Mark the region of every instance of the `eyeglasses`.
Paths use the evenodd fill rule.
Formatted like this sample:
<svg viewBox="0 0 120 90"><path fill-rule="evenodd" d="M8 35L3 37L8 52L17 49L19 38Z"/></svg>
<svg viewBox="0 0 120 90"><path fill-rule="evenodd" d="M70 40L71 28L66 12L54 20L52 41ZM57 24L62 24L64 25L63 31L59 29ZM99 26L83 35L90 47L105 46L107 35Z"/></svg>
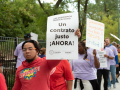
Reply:
<svg viewBox="0 0 120 90"><path fill-rule="evenodd" d="M32 47L28 48L29 51L35 50L37 48L33 48ZM27 48L23 48L22 51L24 52L28 51L27 50Z"/></svg>

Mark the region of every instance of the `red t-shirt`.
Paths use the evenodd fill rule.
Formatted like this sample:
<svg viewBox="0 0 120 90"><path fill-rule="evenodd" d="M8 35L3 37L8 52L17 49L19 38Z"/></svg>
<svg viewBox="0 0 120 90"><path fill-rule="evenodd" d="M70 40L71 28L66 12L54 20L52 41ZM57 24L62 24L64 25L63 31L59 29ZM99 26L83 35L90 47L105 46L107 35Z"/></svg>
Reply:
<svg viewBox="0 0 120 90"><path fill-rule="evenodd" d="M18 68L16 72L16 76L14 86L12 90L50 90L49 80L50 78L49 79L50 75L50 70L51 72L52 68L59 64L60 60L46 60L46 57L42 58L38 57L37 59L30 63L28 63L25 61L23 61L22 65L19 67Z"/></svg>
<svg viewBox="0 0 120 90"><path fill-rule="evenodd" d="M5 79L3 75L3 74L0 73L0 90L7 90L7 87Z"/></svg>
<svg viewBox="0 0 120 90"><path fill-rule="evenodd" d="M67 88L66 79L67 81L70 80L74 80L74 79L70 65L68 61L69 60L62 60L56 67L52 69L50 79L50 90L68 90Z"/></svg>

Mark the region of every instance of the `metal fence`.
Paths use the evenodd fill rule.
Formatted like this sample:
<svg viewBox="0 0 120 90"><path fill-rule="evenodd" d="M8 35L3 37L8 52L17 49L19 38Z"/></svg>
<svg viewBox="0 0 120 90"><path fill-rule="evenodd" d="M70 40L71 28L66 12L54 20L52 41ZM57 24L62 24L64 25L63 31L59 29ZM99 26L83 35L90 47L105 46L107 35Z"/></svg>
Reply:
<svg viewBox="0 0 120 90"><path fill-rule="evenodd" d="M6 82L8 89L8 90L12 90L13 84L14 86L15 79L16 65L16 61L17 61L15 57L14 58L14 53L16 46L21 42L25 40L23 38L13 37L4 37L0 36L0 63L3 71L4 77L5 75ZM43 40L38 40L40 48L42 47L46 47L46 42Z"/></svg>

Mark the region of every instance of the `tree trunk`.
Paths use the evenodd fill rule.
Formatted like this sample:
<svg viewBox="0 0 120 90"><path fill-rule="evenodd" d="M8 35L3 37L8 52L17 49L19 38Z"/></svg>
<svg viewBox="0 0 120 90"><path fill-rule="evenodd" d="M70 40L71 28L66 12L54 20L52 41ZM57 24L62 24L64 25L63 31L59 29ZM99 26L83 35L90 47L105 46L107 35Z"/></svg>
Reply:
<svg viewBox="0 0 120 90"><path fill-rule="evenodd" d="M82 38L82 35L85 24L86 18L87 9L87 5L89 0L87 0L85 1L84 12L83 19L82 20L82 24L80 21L80 27L79 25L80 28L81 36L79 40L80 42ZM80 20L80 19L79 18L79 20Z"/></svg>
<svg viewBox="0 0 120 90"><path fill-rule="evenodd" d="M45 9L40 0L38 0L39 4L45 13L49 16L49 14Z"/></svg>
<svg viewBox="0 0 120 90"><path fill-rule="evenodd" d="M58 0L55 5L54 8L54 15L58 14L57 13L56 9L57 9L62 1L63 0Z"/></svg>

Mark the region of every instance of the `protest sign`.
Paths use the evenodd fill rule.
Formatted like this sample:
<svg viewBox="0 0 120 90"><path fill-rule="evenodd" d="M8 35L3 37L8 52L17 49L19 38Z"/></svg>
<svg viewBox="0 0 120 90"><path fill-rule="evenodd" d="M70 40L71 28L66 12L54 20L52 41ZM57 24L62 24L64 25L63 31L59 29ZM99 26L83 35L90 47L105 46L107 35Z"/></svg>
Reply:
<svg viewBox="0 0 120 90"><path fill-rule="evenodd" d="M47 24L47 36L46 51L46 59L77 59L78 57L78 38L79 37L75 36L75 32L78 28L78 13L76 12L74 13L61 14L48 17Z"/></svg>
<svg viewBox="0 0 120 90"><path fill-rule="evenodd" d="M94 49L101 50L99 51L103 50L104 44L104 24L97 21L92 20L87 18L86 34L86 46L89 47L93 48Z"/></svg>
<svg viewBox="0 0 120 90"><path fill-rule="evenodd" d="M37 41L38 39L38 35L32 32L30 33L31 35L31 40L33 40Z"/></svg>
<svg viewBox="0 0 120 90"><path fill-rule="evenodd" d="M100 68L107 68L107 59L108 58L104 57L104 53L105 54L107 53L105 51L99 51L97 52L99 56Z"/></svg>

